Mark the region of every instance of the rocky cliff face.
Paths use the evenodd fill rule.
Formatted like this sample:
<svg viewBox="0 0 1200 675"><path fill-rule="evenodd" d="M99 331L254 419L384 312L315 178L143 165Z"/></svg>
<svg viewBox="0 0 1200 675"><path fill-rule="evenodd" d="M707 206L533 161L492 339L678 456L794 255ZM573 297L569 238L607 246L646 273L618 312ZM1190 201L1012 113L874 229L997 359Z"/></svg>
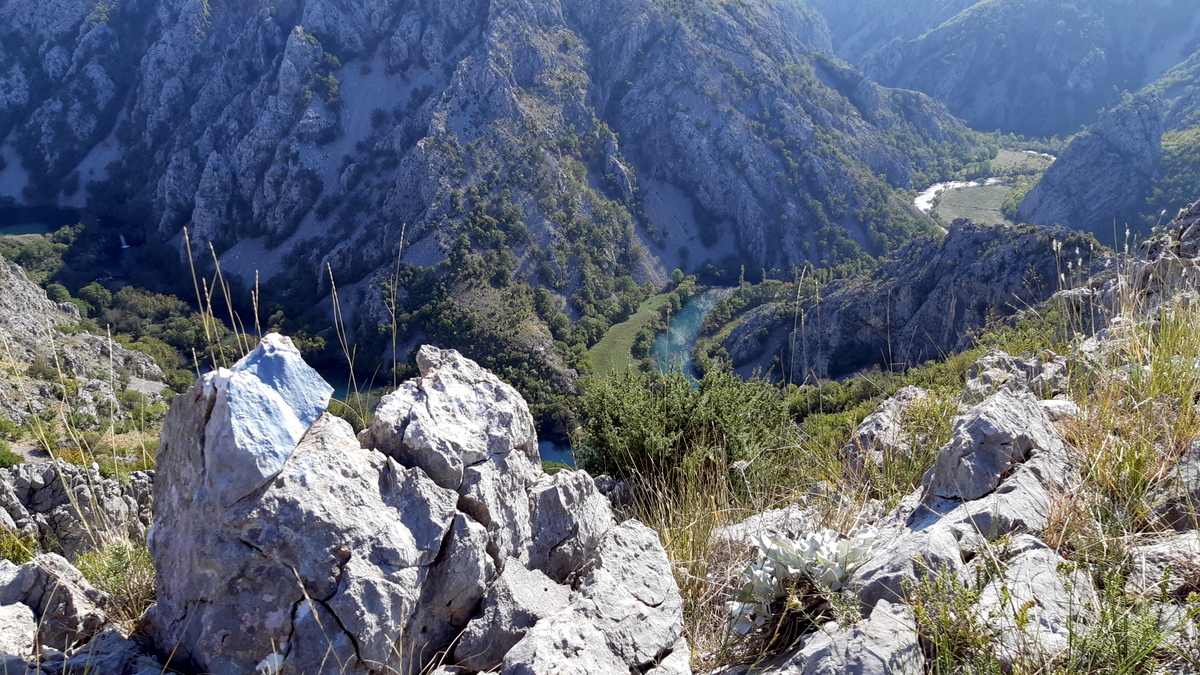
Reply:
<svg viewBox="0 0 1200 675"><path fill-rule="evenodd" d="M868 277L834 282L815 299L762 305L746 314L722 344L738 371L746 376L758 371L784 381L801 382L814 378L841 378L874 366L909 367L968 346L972 333L992 319L1040 303L1061 288L1060 274L1068 274L1067 263L1088 270L1104 264L1090 238L1063 230L1007 226L980 226L959 220L942 240L916 242L899 252Z"/></svg>
<svg viewBox="0 0 1200 675"><path fill-rule="evenodd" d="M117 406L117 397L129 386L152 397L165 388L163 373L149 356L125 348L101 336L63 329L79 322L79 312L71 305L58 306L51 302L44 291L28 279L21 268L0 258L0 374L0 416L16 421L41 413L61 399L63 378L78 381L77 400L72 401L75 410L96 417ZM34 365L42 368L31 374Z"/></svg>
<svg viewBox="0 0 1200 675"><path fill-rule="evenodd" d="M1156 0L1149 2L1106 0L1084 3L1066 3L1055 0L1003 0L978 3L923 35L881 47L863 61L866 73L883 84L920 90L940 100L975 128L1008 130L1030 135L1068 134L1095 120L1099 111L1118 102L1121 91L1137 90L1189 56L1200 39L1200 23L1193 3L1187 0Z"/></svg>
<svg viewBox="0 0 1200 675"><path fill-rule="evenodd" d="M1074 139L1065 151L1024 199L1019 209L1020 220L1027 222L1064 225L1096 233L1109 242L1119 241L1127 224L1137 219L1157 175L1161 153L1161 142L1165 128L1161 101L1154 96L1132 99L1103 115L1099 121Z"/></svg>
<svg viewBox="0 0 1200 675"><path fill-rule="evenodd" d="M400 229L406 225L405 261L422 267L440 260L461 234L478 250L501 248L515 252L518 275L569 294L581 284L582 271L653 278L676 265L691 267L732 257L756 269L844 255L857 246L878 253L928 225L890 192L953 154L971 154L971 140L963 127L924 95L881 88L820 55L831 47L823 21L798 3L764 0L742 3L665 3L648 0L515 0L381 3L295 0L263 6L219 0L142 0L119 3L66 0L54 3L0 2L1 141L7 166L0 175L3 191L31 202L77 202L151 223L156 237L174 240L187 224L196 247L213 242L233 275L317 279L328 261L343 280L348 305L370 308L378 274L398 255Z"/></svg>
<svg viewBox="0 0 1200 675"><path fill-rule="evenodd" d="M1180 135L1174 153L1184 161L1165 162L1164 134L1186 131L1200 125L1200 51L1150 85L1103 114L1097 122L1075 138L1062 155L1024 199L1019 209L1020 218L1028 222L1063 225L1094 232L1103 239L1120 241L1128 224L1141 231L1146 219L1167 218L1194 196L1194 185L1175 185L1193 173L1195 149L1188 134ZM1160 217L1158 209L1172 206Z"/></svg>

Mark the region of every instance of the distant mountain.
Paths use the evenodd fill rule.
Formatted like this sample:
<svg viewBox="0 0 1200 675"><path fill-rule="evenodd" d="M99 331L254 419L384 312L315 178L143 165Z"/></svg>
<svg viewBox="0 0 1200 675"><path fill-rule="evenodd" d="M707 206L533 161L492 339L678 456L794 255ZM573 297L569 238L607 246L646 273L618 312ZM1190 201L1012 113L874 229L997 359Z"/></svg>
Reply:
<svg viewBox="0 0 1200 675"><path fill-rule="evenodd" d="M1061 224L1093 232L1106 240L1122 239L1127 226L1140 231L1157 222L1167 222L1193 198L1200 181L1200 50L1190 58L1165 74L1157 81L1104 114L1098 122L1074 138L1064 153L1023 200L1018 213L1024 221L1047 224Z"/></svg>
<svg viewBox="0 0 1200 675"><path fill-rule="evenodd" d="M835 53L852 63L861 65L872 54L893 44L917 38L979 2L978 0L871 0L810 0L812 6L819 10L829 25Z"/></svg>
<svg viewBox="0 0 1200 675"><path fill-rule="evenodd" d="M822 17L795 0L700 1L655 0L414 0L383 4L367 0L291 0L269 4L224 0L63 0L51 3L0 0L0 194L28 203L68 203L147 226L146 238L180 247L180 231L188 225L194 252L212 244L230 276L251 283L257 272L272 299L310 308L326 296L328 267L337 275L346 319L359 335L373 335L401 314L407 343L426 333L459 334L449 327L482 298L509 298L511 326L527 325L529 302L489 291L527 282L567 299L566 315L601 329L627 306L632 283L664 280L672 269L782 272L802 262L832 263L888 251L934 226L896 192L950 173L985 152L968 129L926 95L880 87L829 54L831 41ZM394 275L403 230L403 287L392 305L382 289Z"/></svg>
<svg viewBox="0 0 1200 675"><path fill-rule="evenodd" d="M1058 0L988 0L974 5L923 34L904 40L890 42L864 55L860 62L867 74L885 85L920 90L946 103L950 110L977 129L1010 131L1030 135L1069 134L1096 120L1099 111L1120 101L1121 92L1141 89L1200 47L1200 13L1194 0L1089 0L1083 3ZM864 17L867 26L878 19ZM918 2L921 9L932 5Z"/></svg>

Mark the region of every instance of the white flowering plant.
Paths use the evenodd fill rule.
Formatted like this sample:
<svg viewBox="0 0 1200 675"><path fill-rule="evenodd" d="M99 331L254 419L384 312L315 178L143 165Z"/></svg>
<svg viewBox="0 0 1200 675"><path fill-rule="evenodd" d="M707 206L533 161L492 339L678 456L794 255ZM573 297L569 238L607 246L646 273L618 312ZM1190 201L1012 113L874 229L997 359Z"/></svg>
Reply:
<svg viewBox="0 0 1200 675"><path fill-rule="evenodd" d="M757 559L746 567L740 578L741 586L735 600L729 604L731 629L744 636L761 627L771 618L773 606L799 585L807 583L818 593L827 596L840 592L852 574L870 558L880 534L868 527L847 538L829 529L818 530L797 539L768 534L761 535L756 539Z"/></svg>

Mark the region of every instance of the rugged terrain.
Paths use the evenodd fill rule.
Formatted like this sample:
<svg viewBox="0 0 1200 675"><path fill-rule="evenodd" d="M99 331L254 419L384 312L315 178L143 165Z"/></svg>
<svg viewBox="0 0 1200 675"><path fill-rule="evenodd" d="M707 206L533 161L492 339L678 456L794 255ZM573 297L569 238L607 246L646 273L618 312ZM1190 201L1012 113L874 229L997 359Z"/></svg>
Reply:
<svg viewBox="0 0 1200 675"><path fill-rule="evenodd" d="M462 238L494 268L567 296L570 314L614 314L615 279L662 280L672 268L785 269L802 261L830 262L886 251L931 226L894 193L951 170L980 151L968 130L925 95L878 87L829 55L830 39L821 16L797 3L775 1L678 3L649 0L522 0L378 3L304 0L261 7L238 2L166 0L108 3L75 0L34 6L12 1L0 4L0 70L7 85L0 106L4 192L27 203L76 203L129 223L149 223L147 237L179 244L184 225L199 258L211 242L230 276L277 286L276 297L307 308L328 284L327 263L338 278L349 326L371 336L387 318L379 287L398 257L421 269L445 260Z"/></svg>
<svg viewBox="0 0 1200 675"><path fill-rule="evenodd" d="M1020 218L1029 222L1064 225L1093 232L1105 240L1119 244L1127 227L1143 235L1148 226L1168 220L1194 196L1195 181L1200 174L1200 136L1200 50L1187 60L1170 70L1155 82L1101 115L1096 123L1074 138L1057 162L1024 199L1019 209Z"/></svg>
<svg viewBox="0 0 1200 675"><path fill-rule="evenodd" d="M946 103L950 110L977 129L1007 131L1036 136L1069 134L1094 121L1099 111L1119 102L1121 92L1141 89L1200 48L1200 18L1189 0L1097 0L1085 3L1056 0L993 0L977 3L941 24L932 24L927 32L894 40L864 56L861 63L867 75L884 84L922 91ZM860 22L872 26L881 13L868 11Z"/></svg>
<svg viewBox="0 0 1200 675"><path fill-rule="evenodd" d="M670 557L655 532L611 504L632 487L572 470L548 476L539 468L532 416L518 392L455 351L421 348L419 375L383 399L371 424L359 434L325 410L332 388L304 363L291 341L273 334L232 368L211 373L174 401L163 431L158 470L126 485L52 465L0 472L0 502L16 527L39 533L86 533L59 551L70 556L142 536L146 511L153 510L148 547L157 571L153 604L132 633L113 619L116 599L95 586L45 539L45 551L20 566L0 561L0 646L7 672L148 674L168 667L207 672L348 673L689 673L699 663L723 673L863 672L917 674L932 668L1103 670L1115 654L1135 665L1186 673L1200 663L1195 594L1200 557L1195 406L1200 340L1195 339L1194 272L1200 262L1199 202L1133 257L1088 276L1050 301L1095 310L1095 323L1075 324L1060 353L988 353L968 367L954 391L905 388L873 410L838 451L849 484L817 490L805 476L791 503L706 532L705 554L722 556L699 581L681 573L696 561ZM670 571L706 585L706 602L727 619L720 651L695 653L688 640L709 638ZM946 396L947 428L912 426L914 411ZM912 485L883 483L879 472L912 464ZM1139 452L1137 467L1118 461Z"/></svg>
<svg viewBox="0 0 1200 675"><path fill-rule="evenodd" d="M736 325L722 340L723 355L745 377L756 373L793 383L848 376L876 366L905 369L959 350L970 344L972 333L994 320L1037 304L1106 263L1106 255L1091 238L1062 229L1046 229L1027 226L981 226L959 220L942 239L917 241L900 251L868 275L833 282L816 294L762 305L735 319Z"/></svg>
<svg viewBox="0 0 1200 675"><path fill-rule="evenodd" d="M79 311L72 305L58 306L49 300L45 291L28 279L21 268L0 257L0 414L0 418L10 422L23 422L34 416L57 416L70 388L71 410L94 419L123 415L119 398L128 388L150 397L157 396L165 387L163 373L150 356L124 348L107 337L74 330L79 321Z"/></svg>
<svg viewBox="0 0 1200 675"><path fill-rule="evenodd" d="M156 473L135 475L135 489L52 464L0 474L0 504L36 533L50 521L90 537L56 549L68 556L145 536L144 517L153 480L153 522L148 541L156 569L156 603L130 639L112 623L113 599L93 586L58 553L45 551L20 567L0 560L0 663L6 672L160 672L165 668L218 673L442 673L503 671L508 673L641 672L665 675L691 672L679 593L657 535L636 520L619 521L587 472L564 472L552 477L541 472L532 416L516 391L456 352L423 347L418 356L422 374L384 399L371 426L356 438L348 423L325 412L332 390L302 359L289 339L272 334L234 367L211 373L175 400L164 426Z"/></svg>

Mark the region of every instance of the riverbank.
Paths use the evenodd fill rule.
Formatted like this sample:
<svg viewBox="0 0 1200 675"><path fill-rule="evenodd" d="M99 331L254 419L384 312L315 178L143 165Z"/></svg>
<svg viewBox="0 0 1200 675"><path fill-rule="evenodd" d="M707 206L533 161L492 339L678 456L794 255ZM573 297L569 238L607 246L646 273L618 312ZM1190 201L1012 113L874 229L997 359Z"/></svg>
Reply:
<svg viewBox="0 0 1200 675"><path fill-rule="evenodd" d="M935 184L920 192L914 199L913 206L923 213L934 216L940 223L949 224L961 218L966 218L978 224L1002 224L1011 222L1004 212L1004 204L1020 186L1044 172L1056 159L1053 155L1030 150L1013 150L1003 149L990 164L990 175L967 181L952 181Z"/></svg>
<svg viewBox="0 0 1200 675"><path fill-rule="evenodd" d="M624 322L614 325L607 331L602 339L587 352L587 363L595 374L609 374L622 372L630 367L634 362L632 354L634 343L639 333L658 317L661 309L670 301L671 292L653 296L642 303L637 312Z"/></svg>

